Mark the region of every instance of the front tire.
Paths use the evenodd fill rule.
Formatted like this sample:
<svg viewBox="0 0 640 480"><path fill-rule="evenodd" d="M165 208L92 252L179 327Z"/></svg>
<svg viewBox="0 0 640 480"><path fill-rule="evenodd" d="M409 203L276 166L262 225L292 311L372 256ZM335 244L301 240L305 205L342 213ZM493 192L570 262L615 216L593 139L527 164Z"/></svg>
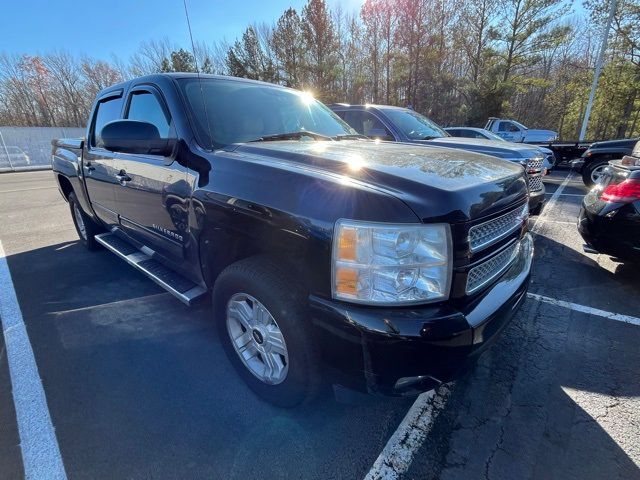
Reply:
<svg viewBox="0 0 640 480"><path fill-rule="evenodd" d="M68 200L73 221L73 222L81 242L88 250L93 251L99 248L99 244L95 241L95 236L101 232L100 227L90 217L86 215L79 203L77 198L75 192L70 192Z"/></svg>
<svg viewBox="0 0 640 480"><path fill-rule="evenodd" d="M213 313L219 334L229 360L247 384L256 394L272 404L282 407L292 407L309 402L318 395L322 382L317 353L311 337L309 321L304 300L305 296L293 279L274 262L266 258L252 257L230 265L218 276L213 291Z"/></svg>
<svg viewBox="0 0 640 480"><path fill-rule="evenodd" d="M608 163L608 159L604 159L600 160L597 160L586 165L582 169L582 178L585 185L590 188L593 187L598 179L602 174Z"/></svg>

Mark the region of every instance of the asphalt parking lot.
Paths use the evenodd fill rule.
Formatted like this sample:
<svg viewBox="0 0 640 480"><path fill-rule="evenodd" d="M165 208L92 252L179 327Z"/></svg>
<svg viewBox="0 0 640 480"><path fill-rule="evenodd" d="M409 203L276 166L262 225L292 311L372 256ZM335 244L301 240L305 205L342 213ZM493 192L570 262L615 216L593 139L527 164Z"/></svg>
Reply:
<svg viewBox="0 0 640 480"><path fill-rule="evenodd" d="M541 216L530 219L537 249L529 298L499 341L484 355L469 376L449 386L446 397L372 399L356 404L336 403L330 391L309 407L280 411L254 396L230 367L215 332L207 303L189 309L106 250L90 254L79 245L68 208L58 192L50 172L30 172L0 175L0 238L45 395L67 478L356 478L397 477L416 479L640 478L640 324L640 280L637 266L617 264L606 256L583 254L575 223L584 188L579 177L561 169L545 179L549 203ZM4 337L12 333L6 328L0 338L0 479L24 478L22 426L17 421ZM4 278L1 289L12 288Z"/></svg>

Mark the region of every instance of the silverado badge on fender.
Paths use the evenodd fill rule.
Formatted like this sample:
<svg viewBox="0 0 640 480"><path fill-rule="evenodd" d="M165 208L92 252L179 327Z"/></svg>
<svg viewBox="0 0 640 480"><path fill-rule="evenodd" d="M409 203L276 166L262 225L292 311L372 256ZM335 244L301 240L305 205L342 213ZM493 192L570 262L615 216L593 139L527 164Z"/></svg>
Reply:
<svg viewBox="0 0 640 480"><path fill-rule="evenodd" d="M180 235L165 228L155 224L152 224L152 228L164 234L177 240L182 242L184 238Z"/></svg>

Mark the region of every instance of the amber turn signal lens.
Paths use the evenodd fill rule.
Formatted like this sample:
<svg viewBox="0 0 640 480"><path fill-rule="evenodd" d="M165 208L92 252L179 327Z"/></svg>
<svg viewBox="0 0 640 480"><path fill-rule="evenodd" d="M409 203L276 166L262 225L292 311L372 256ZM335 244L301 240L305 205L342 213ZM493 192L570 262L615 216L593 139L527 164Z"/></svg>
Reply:
<svg viewBox="0 0 640 480"><path fill-rule="evenodd" d="M358 272L354 269L341 267L337 269L335 273L336 278L334 279L336 280L335 284L337 292L343 295L350 296L356 296L357 292Z"/></svg>
<svg viewBox="0 0 640 480"><path fill-rule="evenodd" d="M344 261L356 261L356 252L357 232L355 228L343 227L340 231L340 235L338 241L338 259Z"/></svg>

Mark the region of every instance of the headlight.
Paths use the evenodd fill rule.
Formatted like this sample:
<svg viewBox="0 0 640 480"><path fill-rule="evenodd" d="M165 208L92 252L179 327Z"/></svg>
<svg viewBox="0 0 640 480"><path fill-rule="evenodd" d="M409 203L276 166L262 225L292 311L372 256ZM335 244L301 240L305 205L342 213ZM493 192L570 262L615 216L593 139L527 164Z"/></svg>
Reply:
<svg viewBox="0 0 640 480"><path fill-rule="evenodd" d="M345 220L338 220L335 228L332 259L332 293L334 298L359 303L386 305L426 303L448 299L452 273L451 236L449 224L416 225L376 223Z"/></svg>

